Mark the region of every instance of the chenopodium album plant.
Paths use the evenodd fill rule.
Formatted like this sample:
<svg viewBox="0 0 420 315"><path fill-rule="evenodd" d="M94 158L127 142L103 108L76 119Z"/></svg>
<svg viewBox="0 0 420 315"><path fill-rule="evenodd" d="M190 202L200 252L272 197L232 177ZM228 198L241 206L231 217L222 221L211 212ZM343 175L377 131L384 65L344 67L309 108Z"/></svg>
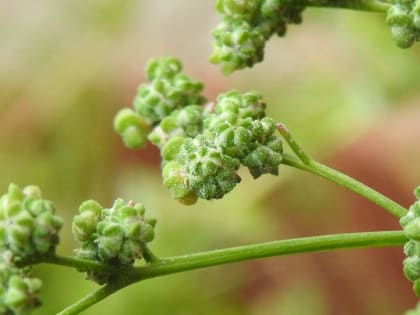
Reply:
<svg viewBox="0 0 420 315"><path fill-rule="evenodd" d="M309 252L366 247L403 246L407 257L402 264L403 273L413 284L414 293L420 297L420 186L415 189L416 200L408 210L380 193L349 177L314 160L300 147L284 124L265 116L266 105L258 91L252 91L243 93L233 90L219 95L213 103L200 94L204 85L182 72L181 62L174 57L151 59L146 68L147 83L141 84L131 108L120 109L114 120L114 128L128 148L139 149L149 141L161 150L163 185L168 188L173 198L184 204L194 204L199 198L207 200L219 199L231 191L241 180L237 170L243 165L255 179L266 174L278 175L281 164L323 177L356 193L378 205L400 220L402 230L337 234L282 240L210 251L175 257L157 258L147 246L153 240L156 220L145 217L145 207L139 202L117 199L109 209L89 199L81 204L72 224L73 235L80 245L72 257L58 255L56 250L63 221L56 213L52 202L44 199L39 188L35 186L19 187L12 183L0 200L0 315L25 314L41 304L37 296L42 285L41 280L31 277L31 266L41 263L50 263L71 267L86 273L87 278L104 285L57 314L77 314L126 286L153 277L250 259ZM340 1L332 0L217 0L216 8L223 16L221 24L214 30L214 52L210 60L221 65L222 72L228 73L254 64L263 60L265 42L275 34L284 36L288 25L300 23L303 10L310 6L347 8L358 10L384 12L397 45L403 48L409 47L420 38L420 0L344 0ZM285 140L293 154L285 152L280 137ZM420 314L420 306L405 314L412 315ZM135 265L136 259L144 262Z"/></svg>

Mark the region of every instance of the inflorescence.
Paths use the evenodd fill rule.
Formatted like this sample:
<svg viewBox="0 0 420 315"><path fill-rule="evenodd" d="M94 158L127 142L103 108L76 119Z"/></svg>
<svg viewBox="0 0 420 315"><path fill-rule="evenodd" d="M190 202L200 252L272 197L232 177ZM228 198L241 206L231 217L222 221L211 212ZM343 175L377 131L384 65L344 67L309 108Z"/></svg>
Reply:
<svg viewBox="0 0 420 315"><path fill-rule="evenodd" d="M407 48L413 45L414 42L420 40L420 0L394 0L390 8L387 13L387 21L391 28L392 34L395 41L399 47L403 48Z"/></svg>
<svg viewBox="0 0 420 315"><path fill-rule="evenodd" d="M411 205L408 212L405 216L400 219L400 223L407 236L409 240L404 247L404 252L407 257L403 263L403 269L404 273L408 280L413 281L413 288L416 295L420 297L420 186L415 189L415 195L417 199L415 203Z"/></svg>
<svg viewBox="0 0 420 315"><path fill-rule="evenodd" d="M250 67L263 60L265 43L275 34L281 37L285 35L288 24L298 24L302 22L302 12L307 5L326 6L339 6L339 2L317 1L298 1L266 0L217 0L216 9L223 17L219 24L213 31L213 44L214 50L210 59L211 63L220 64L222 71L226 74L246 67ZM392 0L377 2L383 4L387 15L386 20L391 27L392 35L397 45L401 48L408 48L416 41L420 41L420 0Z"/></svg>
<svg viewBox="0 0 420 315"><path fill-rule="evenodd" d="M89 200L82 203L79 208L79 214L74 217L72 227L73 234L76 240L81 243L81 247L75 251L77 257L84 259L96 261L106 264L116 269L127 268L132 266L135 260L143 258L146 248L146 244L154 239L154 227L156 224L156 219L147 219L144 217L145 211L143 204L131 201L127 202L121 199L116 199L111 208L104 208L97 202L93 200ZM100 283L105 283L110 281L111 274L104 272L88 271L88 278Z"/></svg>
<svg viewBox="0 0 420 315"><path fill-rule="evenodd" d="M206 99L199 94L203 85L182 74L180 61L169 57L150 61L145 72L151 83L140 85L138 94L134 101L134 110L124 108L115 117L114 126L126 145L131 148L141 147L147 138L161 150L163 183L170 190L173 197L186 205L195 203L198 198L209 200L222 198L225 194L231 191L241 179L237 172L241 165L246 166L254 178L268 173L278 175L278 167L282 160L282 143L276 133L276 123L273 119L265 117L265 105L260 94L254 91L242 94L236 91L231 91L218 96L216 104L203 104ZM158 95L155 87L160 86Z"/></svg>
<svg viewBox="0 0 420 315"><path fill-rule="evenodd" d="M217 64L221 64L222 71L227 74L239 69L250 67L263 60L265 43L275 34L279 36L284 36L287 29L287 24L299 24L302 20L301 14L304 8L303 6L287 4L280 0L218 0L216 4L217 11L223 15L223 19L213 32L213 40L214 52L209 61Z"/></svg>
<svg viewBox="0 0 420 315"><path fill-rule="evenodd" d="M0 314L23 314L40 304L36 295L42 286L41 280L30 277L30 267L18 267L44 257L54 255L56 246L59 241L58 233L63 223L62 219L54 213L55 209L51 201L42 199L41 190L35 186L28 186L22 189L14 184L10 184L7 193L0 197L0 310Z"/></svg>

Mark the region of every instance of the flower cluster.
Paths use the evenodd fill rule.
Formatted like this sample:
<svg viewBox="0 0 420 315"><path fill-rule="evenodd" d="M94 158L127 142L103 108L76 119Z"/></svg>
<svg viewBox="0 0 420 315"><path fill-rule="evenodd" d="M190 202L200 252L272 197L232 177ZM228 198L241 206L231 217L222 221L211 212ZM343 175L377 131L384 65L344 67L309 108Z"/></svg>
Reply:
<svg viewBox="0 0 420 315"><path fill-rule="evenodd" d="M53 253L59 241L58 233L62 226L63 222L61 218L54 214L55 210L52 202L47 200L42 199L41 192L39 188L35 186L28 186L23 189L14 184L10 184L7 193L0 197L0 248L1 252L7 251L11 253L13 262L23 261L35 257Z"/></svg>
<svg viewBox="0 0 420 315"><path fill-rule="evenodd" d="M168 58L153 59L149 61L146 70L146 76L150 83L140 85L133 104L134 110L126 108L121 110L117 115L114 121L114 128L121 136L127 147L134 148L140 148L145 144L147 135L151 127L155 125L174 111L190 105L200 105L206 102L206 99L200 95L203 85L201 82L195 81L183 73L181 64L176 58L166 57Z"/></svg>
<svg viewBox="0 0 420 315"><path fill-rule="evenodd" d="M265 173L278 174L278 167L282 159L282 144L279 138L274 135L276 127L274 120L265 117L265 105L257 92L249 92L242 95L236 91L231 91L224 94L219 95L214 111L203 112L203 131L195 137L174 137L167 143L162 151L163 163L163 175L164 185L170 189L173 197L187 204L194 203L198 197L206 200L221 198L235 187L241 180L237 172L241 164L247 167L255 179Z"/></svg>
<svg viewBox="0 0 420 315"><path fill-rule="evenodd" d="M157 221L153 219L144 219L145 209L141 203L127 202L121 199L117 199L111 208L103 208L100 204L93 200L89 200L82 203L79 208L79 214L74 217L72 225L72 229L75 239L81 243L81 247L76 250L76 255L81 258L89 260L99 261L117 267L129 267L134 263L135 259L139 259L143 257L147 243L154 239L154 227ZM100 282L107 282L92 271L89 275L91 278Z"/></svg>
<svg viewBox="0 0 420 315"><path fill-rule="evenodd" d="M404 230L409 240L404 247L404 252L407 257L403 263L403 269L404 273L408 280L414 283L413 288L416 294L416 295L420 297L420 186L416 188L415 193L417 200L414 204L410 206L408 213L400 219L400 223Z"/></svg>
<svg viewBox="0 0 420 315"><path fill-rule="evenodd" d="M182 92L178 83L172 79L178 75L182 65L174 58L164 58L150 62L146 72L149 79L154 80L154 85L161 85L158 79L163 80L166 91L176 91L175 95L185 95L178 98L179 104L174 102L167 106L138 95L135 102L137 113L132 112L139 120L153 122L153 128L147 138L161 150L163 183L170 190L173 197L185 204L194 204L198 198L209 200L221 198L233 189L241 179L237 173L241 165L247 166L254 179L266 173L278 175L278 167L282 160L282 143L275 134L276 126L275 120L265 117L265 105L259 93L253 92L242 94L234 90L218 96L216 104L199 105L205 98L192 92L191 84L185 84ZM128 122L133 120L122 118L129 109L123 109L117 115L114 121L116 131L127 129ZM172 87L169 82L177 86ZM147 137L143 134L142 139Z"/></svg>
<svg viewBox="0 0 420 315"><path fill-rule="evenodd" d="M59 240L58 234L63 222L61 218L54 214L55 210L51 201L43 199L39 188L35 186L28 186L22 189L13 183L8 186L8 192L0 197L0 310L0 314L23 314L40 304L36 295L42 285L41 280L29 277L30 268L18 268L17 264L24 264L42 257L53 255Z"/></svg>
<svg viewBox="0 0 420 315"><path fill-rule="evenodd" d="M223 19L213 32L213 40L214 52L210 59L211 62L221 64L222 72L229 73L242 68L251 67L263 59L265 43L272 35L284 36L286 32L287 24L296 24L301 23L302 19L301 14L304 8L304 6L287 4L280 0L218 0L216 4L217 11L223 15Z"/></svg>
<svg viewBox="0 0 420 315"><path fill-rule="evenodd" d="M413 45L414 42L420 40L420 0L394 0L390 8L387 13L387 21L391 28L392 34L395 41L399 47L403 48L407 48Z"/></svg>
<svg viewBox="0 0 420 315"><path fill-rule="evenodd" d="M42 286L41 280L36 278L30 278L28 274L30 270L29 268L22 269L15 267L8 253L3 253L0 257L0 314L6 315L15 314L17 315L26 313L40 304L37 294Z"/></svg>

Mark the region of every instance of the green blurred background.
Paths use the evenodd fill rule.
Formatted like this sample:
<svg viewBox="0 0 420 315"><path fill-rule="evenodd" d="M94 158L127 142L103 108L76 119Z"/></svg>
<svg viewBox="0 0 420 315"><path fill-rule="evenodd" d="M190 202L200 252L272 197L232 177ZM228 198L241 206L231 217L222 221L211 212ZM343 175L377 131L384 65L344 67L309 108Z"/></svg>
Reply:
<svg viewBox="0 0 420 315"><path fill-rule="evenodd" d="M161 184L158 152L150 145L144 150L135 153L125 148L112 129L112 117L120 107L130 106L138 84L144 81L143 70L147 58L171 55L182 58L186 72L206 84L205 94L212 100L219 93L235 88L241 91L256 89L264 94L270 116L287 124L296 137L313 156L364 181L407 206L413 201L412 188L420 182L419 145L420 132L419 47L404 52L394 45L383 15L339 10L308 9L304 13L304 24L291 27L285 39L274 38L267 44L265 62L225 78L217 67L206 62L211 50L211 30L220 20L213 8L213 1L176 0L172 1L114 1L108 0L41 1L0 1L0 188L5 191L9 182L40 185L46 198L56 201L58 212L66 220L59 252L70 256L76 245L71 236L71 219L81 201L92 197L104 205L110 205L116 196L144 202L149 216L158 218L157 235L151 247L160 257L283 238L341 232L398 229L398 222L382 210L323 180L282 166L279 177L267 176L255 181L243 170L241 184L221 201L202 201L188 207L177 204ZM414 306L416 300L401 270L402 251L398 248L363 250L275 258L218 267L163 277L132 285L88 310L83 314L174 314L224 314L229 315L320 314L401 314L403 310ZM44 282L42 297L44 304L35 314L54 314L98 286L83 280L83 275L63 267L41 266L34 269Z"/></svg>

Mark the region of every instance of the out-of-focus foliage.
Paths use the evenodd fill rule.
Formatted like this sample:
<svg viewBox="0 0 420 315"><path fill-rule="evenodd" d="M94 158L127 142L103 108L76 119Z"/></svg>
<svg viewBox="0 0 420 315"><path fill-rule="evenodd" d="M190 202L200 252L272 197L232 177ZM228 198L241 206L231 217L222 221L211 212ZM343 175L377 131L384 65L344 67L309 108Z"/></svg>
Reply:
<svg viewBox="0 0 420 315"><path fill-rule="evenodd" d="M37 184L56 205L65 221L58 252L69 255L77 245L71 238L71 218L82 200L93 198L103 204L111 204L116 197L143 202L150 216L159 220L152 248L157 255L165 256L281 238L368 229L380 219L375 216L357 226L341 194L321 180L281 167L279 177L266 177L254 182L244 169L240 171L243 183L221 201L201 201L190 207L179 205L171 199L161 182L158 153L151 146L138 153L128 152L112 129L112 118L119 108L130 106L138 84L143 81L143 66L150 57L173 55L184 61L185 70L198 80L206 83L205 95L211 100L218 94L234 88L244 92L255 89L263 94L269 116L286 123L296 137L313 156L326 159L358 139L369 127L400 109L406 100L417 100L420 74L418 47L404 52L396 48L382 15L336 10L307 9L304 14L304 23L298 27L290 27L286 39L272 39L266 48L265 61L252 68L224 78L217 67L206 62L211 52L211 30L219 21L211 1L178 0L174 1L63 1L43 0L24 4L12 1L0 1L0 185L4 191L10 181L20 185ZM399 266L403 257L394 261L376 255L373 249L372 256L360 251L272 259L215 268L160 278L133 285L95 306L85 314L137 314L139 307L146 314L339 314L397 314L415 304ZM83 280L83 275L60 267L38 266L35 275L45 283L40 296L45 305L34 314L52 314L94 289L96 285ZM364 162L363 155L360 160L352 160L347 169ZM389 177L380 178L381 183L390 182Z"/></svg>

